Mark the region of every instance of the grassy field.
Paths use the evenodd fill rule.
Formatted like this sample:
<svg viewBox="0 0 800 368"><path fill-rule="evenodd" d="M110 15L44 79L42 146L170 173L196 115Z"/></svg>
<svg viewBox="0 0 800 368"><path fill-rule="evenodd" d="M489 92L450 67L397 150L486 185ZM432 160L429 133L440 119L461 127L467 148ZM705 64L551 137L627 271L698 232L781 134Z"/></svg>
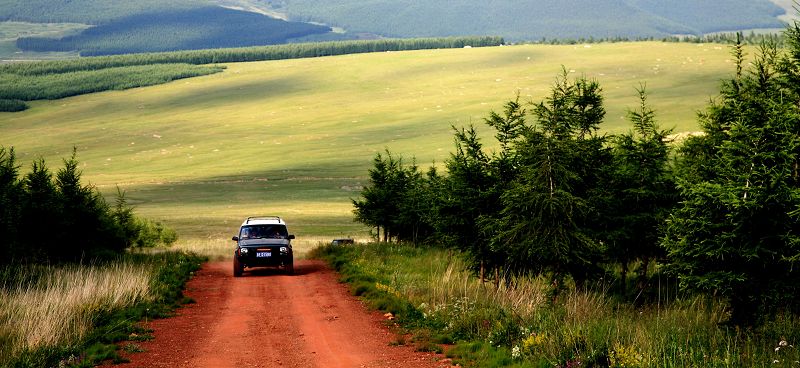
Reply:
<svg viewBox="0 0 800 368"><path fill-rule="evenodd" d="M20 113L0 113L0 146L14 146L24 165L41 156L55 169L76 145L84 179L111 195L120 185L140 214L176 227L185 244L202 240L212 247L222 247L247 215L276 214L284 217L300 242L343 236L367 236L367 229L352 222L350 198L357 197L375 153L388 149L424 166L445 161L453 147L451 125L477 124L488 139L490 132L482 123L482 118L519 92L524 100L539 100L546 94L562 67L598 80L603 87L608 111L604 130L614 134L628 129L624 111L637 103L635 87L645 82L660 123L681 132L697 130L696 113L717 93L720 80L733 74L733 65L726 46L650 42L564 46L524 45L503 47L378 53L307 59L229 64L223 73L134 90L105 92L58 100L32 102L30 110Z"/></svg>

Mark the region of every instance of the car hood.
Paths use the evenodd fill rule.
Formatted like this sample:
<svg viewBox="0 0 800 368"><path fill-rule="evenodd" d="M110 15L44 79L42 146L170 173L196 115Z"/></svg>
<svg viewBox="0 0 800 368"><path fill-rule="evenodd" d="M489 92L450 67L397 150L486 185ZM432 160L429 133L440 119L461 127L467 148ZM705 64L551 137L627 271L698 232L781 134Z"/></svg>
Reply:
<svg viewBox="0 0 800 368"><path fill-rule="evenodd" d="M264 238L259 239L254 239L240 240L239 243L240 246L252 246L273 245L278 245L285 246L290 244L290 240L286 239Z"/></svg>

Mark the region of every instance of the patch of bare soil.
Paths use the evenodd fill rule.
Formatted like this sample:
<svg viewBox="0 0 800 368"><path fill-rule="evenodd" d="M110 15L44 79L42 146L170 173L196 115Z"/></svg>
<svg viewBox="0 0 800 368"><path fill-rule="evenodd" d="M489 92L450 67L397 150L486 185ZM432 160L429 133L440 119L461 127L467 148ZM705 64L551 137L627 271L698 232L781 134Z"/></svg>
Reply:
<svg viewBox="0 0 800 368"><path fill-rule="evenodd" d="M345 285L338 283L336 274L320 261L302 260L295 263L295 276L284 275L280 270L255 270L240 278L233 278L231 261L207 263L187 285L185 294L197 301L179 309L176 317L146 322L146 326L154 330L154 340L137 343L145 352L125 354L132 362L120 365L127 367L447 367L449 361L440 355L418 352L408 346L389 346L396 337L384 323L384 319L379 313L367 310L361 301L349 294Z"/></svg>

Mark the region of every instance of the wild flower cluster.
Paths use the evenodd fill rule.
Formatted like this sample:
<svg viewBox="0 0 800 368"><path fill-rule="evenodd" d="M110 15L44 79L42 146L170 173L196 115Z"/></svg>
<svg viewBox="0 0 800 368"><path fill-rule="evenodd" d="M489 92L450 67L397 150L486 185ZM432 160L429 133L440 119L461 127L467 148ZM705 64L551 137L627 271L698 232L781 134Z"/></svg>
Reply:
<svg viewBox="0 0 800 368"><path fill-rule="evenodd" d="M647 365L643 356L633 345L624 345L618 342L614 342L612 350L609 353L610 367L645 367Z"/></svg>

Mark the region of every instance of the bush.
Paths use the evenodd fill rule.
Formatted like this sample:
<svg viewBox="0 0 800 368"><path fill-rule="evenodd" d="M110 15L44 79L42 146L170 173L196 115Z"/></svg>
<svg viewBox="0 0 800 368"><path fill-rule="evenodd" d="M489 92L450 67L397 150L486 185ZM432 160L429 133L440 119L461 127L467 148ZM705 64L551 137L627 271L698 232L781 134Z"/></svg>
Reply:
<svg viewBox="0 0 800 368"><path fill-rule="evenodd" d="M17 112L27 110L28 106L24 101L13 99L0 99L0 112Z"/></svg>

